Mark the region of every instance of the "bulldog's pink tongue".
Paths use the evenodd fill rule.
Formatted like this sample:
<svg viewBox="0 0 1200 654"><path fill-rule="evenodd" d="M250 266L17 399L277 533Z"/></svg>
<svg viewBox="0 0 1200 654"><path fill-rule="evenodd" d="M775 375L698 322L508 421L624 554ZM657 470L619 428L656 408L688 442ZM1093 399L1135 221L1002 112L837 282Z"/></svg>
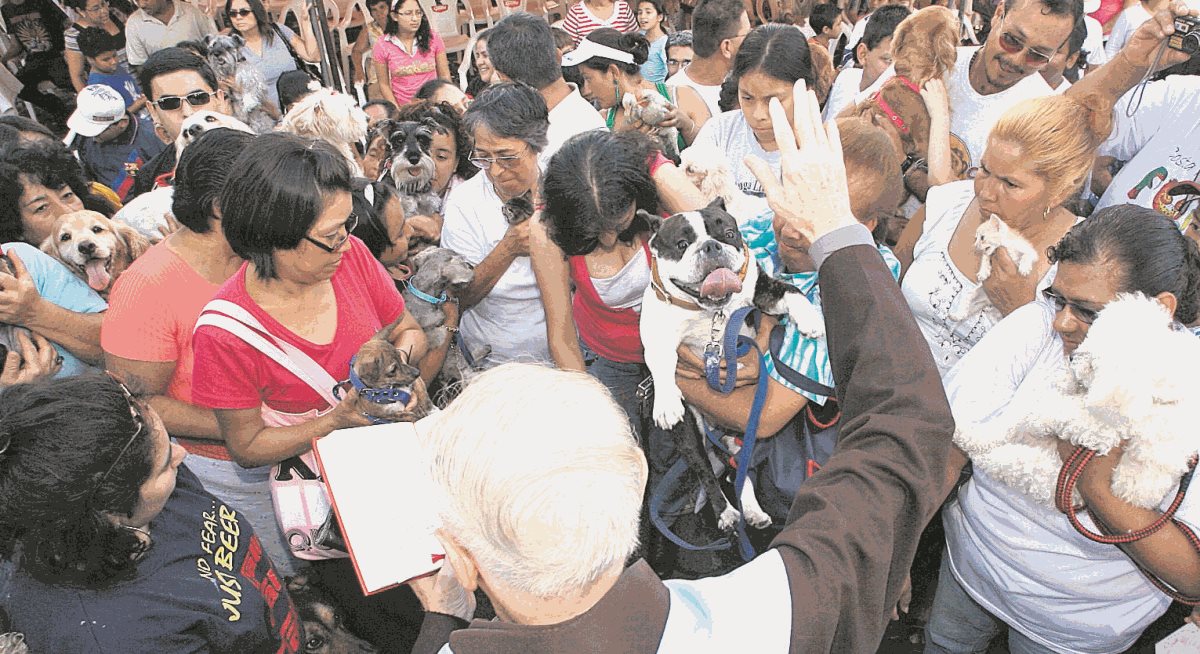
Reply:
<svg viewBox="0 0 1200 654"><path fill-rule="evenodd" d="M88 284L93 290L100 291L107 289L111 281L111 276L106 267L107 261L100 259L91 259L85 265L85 270L88 280Z"/></svg>
<svg viewBox="0 0 1200 654"><path fill-rule="evenodd" d="M741 290L742 283L738 276L731 270L727 268L720 268L711 272L702 283L700 289L701 296L710 299L719 299Z"/></svg>

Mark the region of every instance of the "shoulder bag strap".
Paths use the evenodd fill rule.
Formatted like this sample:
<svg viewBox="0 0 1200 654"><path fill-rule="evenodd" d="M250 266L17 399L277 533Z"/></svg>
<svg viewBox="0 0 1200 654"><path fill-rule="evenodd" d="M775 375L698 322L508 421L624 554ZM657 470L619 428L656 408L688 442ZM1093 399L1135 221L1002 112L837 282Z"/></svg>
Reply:
<svg viewBox="0 0 1200 654"><path fill-rule="evenodd" d="M836 397L835 389L831 387L818 382L797 371L782 361L779 355L782 350L785 326L779 323L772 330L769 343L769 352L776 371L787 381L793 385L809 393L829 397Z"/></svg>

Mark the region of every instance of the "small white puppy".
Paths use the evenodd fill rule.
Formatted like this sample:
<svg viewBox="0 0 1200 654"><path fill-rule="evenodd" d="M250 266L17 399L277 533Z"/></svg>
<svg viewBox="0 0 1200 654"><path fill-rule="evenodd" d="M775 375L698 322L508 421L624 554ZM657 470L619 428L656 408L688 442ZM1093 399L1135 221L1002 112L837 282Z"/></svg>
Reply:
<svg viewBox="0 0 1200 654"><path fill-rule="evenodd" d="M710 202L718 198L722 199L728 212L741 224L753 219L762 214L769 207L765 199L749 195L741 190L735 182L728 159L725 153L710 145L698 144L685 149L681 154L681 167L688 178L700 191L706 200Z"/></svg>

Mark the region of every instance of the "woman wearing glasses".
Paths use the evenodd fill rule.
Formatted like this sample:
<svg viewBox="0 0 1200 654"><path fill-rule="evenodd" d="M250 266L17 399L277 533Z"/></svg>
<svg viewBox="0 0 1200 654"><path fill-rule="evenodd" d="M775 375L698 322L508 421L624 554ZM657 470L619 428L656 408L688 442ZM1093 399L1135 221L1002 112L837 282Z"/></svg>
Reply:
<svg viewBox="0 0 1200 654"><path fill-rule="evenodd" d="M245 516L210 495L182 462L186 451L172 443L156 412L116 380L99 374L19 385L0 392L0 555L16 568L3 602L16 631L23 632L32 650L51 652L117 651L132 652L202 651L215 652L255 652L294 651L300 639L299 623L282 582Z"/></svg>
<svg viewBox="0 0 1200 654"><path fill-rule="evenodd" d="M66 0L65 4L75 11L76 21L64 30L64 56L68 66L71 82L76 92L80 91L87 84L88 70L87 61L80 51L77 40L81 30L85 28L97 28L101 29L116 39L120 46L117 52L119 62L126 66L127 60L124 46L125 40L124 22L127 17L116 9L110 7L108 0Z"/></svg>
<svg viewBox="0 0 1200 654"><path fill-rule="evenodd" d="M516 360L549 362L551 358L546 339L545 315L529 257L530 219L510 226L504 214L504 203L524 197L531 202L540 173L537 156L547 144L548 113L544 100L534 89L522 84L507 82L487 87L467 110L462 123L475 142L469 161L484 172L454 187L445 204L441 244L466 258L476 268L473 282L459 294L461 311L460 333L469 350L488 345L492 347L486 366Z"/></svg>
<svg viewBox="0 0 1200 654"><path fill-rule="evenodd" d="M990 476L985 466L975 465L974 473L943 512L947 544L927 634L926 653L986 651L989 641L1002 630L1007 631L1009 649L1014 652L1119 652L1127 650L1149 624L1162 615L1172 601L1146 577L1153 576L1185 595L1200 596L1200 552L1177 524L1169 523L1150 537L1121 547L1091 541L1078 533L1065 516ZM1001 419L1013 397L1025 387L1036 389L1062 372L1068 359L1085 338L1097 313L1121 293L1140 292L1158 300L1180 324L1196 320L1200 297L1200 251L1169 219L1150 209L1127 204L1107 208L1075 226L1051 249L1050 259L1057 264L1057 275L1041 301L1022 306L998 324L944 379L955 421L961 426ZM1089 463L1076 486L1089 510L1078 514L1087 528L1115 534L1141 529L1155 522L1160 512L1137 507L1112 497L1111 475L1122 454L1116 451ZM1174 518L1200 534L1200 503L1194 490L1186 495ZM947 477L955 482L968 457L953 447ZM1059 450L1064 459L1074 450L1069 445Z"/></svg>
<svg viewBox="0 0 1200 654"><path fill-rule="evenodd" d="M353 390L335 405L328 398L330 381L347 379L350 361L361 345L386 326L395 324L388 338L415 363L426 353L424 333L409 314L387 272L361 241L351 235L359 220L352 210L352 180L347 162L327 144L281 133L258 136L229 167L239 172L227 181L217 202L221 226L232 250L247 261L219 290L204 311L193 336L192 402L214 410L220 433L247 487L266 494L269 466L309 451L312 440L337 429L369 424ZM297 567L267 505L266 511L246 516L262 535L264 546L280 568L289 571ZM289 354L286 368L249 341L220 325L204 323L209 315L232 317Z"/></svg>
<svg viewBox="0 0 1200 654"><path fill-rule="evenodd" d="M426 82L436 78L450 81L450 70L444 43L439 35L431 29L431 25L418 0L393 0L383 37L377 40L372 51L372 55L378 78L389 83L381 83L380 87L384 99L399 107L409 102Z"/></svg>
<svg viewBox="0 0 1200 654"><path fill-rule="evenodd" d="M260 0L226 0L224 12L233 33L240 35L246 41L241 51L248 63L258 69L263 76L270 98L276 109L280 108L276 82L283 73L297 69L296 56L308 62L320 61L320 54L315 35L309 24L307 12L297 12L300 34L296 33L286 26L274 23Z"/></svg>
<svg viewBox="0 0 1200 654"><path fill-rule="evenodd" d="M1108 113L1093 110L1065 96L1051 96L1018 104L996 123L974 178L930 188L925 205L911 218L895 249L903 266L902 289L943 375L996 324L993 308L1002 316L1035 299L1035 293L1053 281L1052 263L1043 254L1079 219L1061 205L1080 189L1092 166L1098 142L1095 135L1107 133ZM1029 276L1020 276L1007 250L1002 249L991 255L992 273L982 285L992 306L967 312L981 284L976 280L982 256L975 250L975 231L994 214L1004 221L1010 229L1028 241L1039 256Z"/></svg>

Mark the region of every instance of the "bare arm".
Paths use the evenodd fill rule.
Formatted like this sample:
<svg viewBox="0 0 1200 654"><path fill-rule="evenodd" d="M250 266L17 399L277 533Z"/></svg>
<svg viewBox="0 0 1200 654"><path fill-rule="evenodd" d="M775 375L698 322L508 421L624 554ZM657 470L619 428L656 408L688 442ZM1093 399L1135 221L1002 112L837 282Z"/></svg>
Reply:
<svg viewBox="0 0 1200 654"><path fill-rule="evenodd" d="M406 311L392 329L388 339L398 350L408 352L410 361L419 361L427 354L428 344L423 330L410 313Z"/></svg>
<svg viewBox="0 0 1200 654"><path fill-rule="evenodd" d="M939 78L927 82L921 92L922 97L930 114L929 140L926 155L929 187L952 182L955 178L952 168L952 157L950 145L950 118L947 92L943 83Z"/></svg>
<svg viewBox="0 0 1200 654"><path fill-rule="evenodd" d="M674 213L699 209L709 204L698 189L693 185L684 172L673 164L665 163L656 170L653 177L658 194L661 208L667 212Z"/></svg>
<svg viewBox="0 0 1200 654"><path fill-rule="evenodd" d="M708 106L693 88L679 85L676 89L676 97L679 108L687 115L692 124L680 126L685 142L690 145L703 126L711 117Z"/></svg>
<svg viewBox="0 0 1200 654"><path fill-rule="evenodd" d="M687 401L698 408L722 427L744 432L749 418L757 385L737 387L730 395L723 395L709 387L707 381L700 379L688 379L676 376L677 382ZM807 404L807 398L795 392L773 379L769 379L765 400L759 417L758 438L769 438L781 431Z"/></svg>
<svg viewBox="0 0 1200 654"><path fill-rule="evenodd" d="M369 29L364 25L353 46L351 54L351 58L353 65L354 75L353 82L358 83L365 82L365 72L363 69L363 64L364 56L370 46Z"/></svg>
<svg viewBox="0 0 1200 654"><path fill-rule="evenodd" d="M64 55L68 68L70 80L76 92L81 91L83 87L87 85L87 81L86 63L82 54L77 50L65 49Z"/></svg>
<svg viewBox="0 0 1200 654"><path fill-rule="evenodd" d="M437 77L442 80L448 81L452 81L450 69L447 56L445 52L440 52L436 57L436 65Z"/></svg>
<svg viewBox="0 0 1200 654"><path fill-rule="evenodd" d="M572 313L568 264L562 252L550 238L539 213L530 218L530 258L546 316L546 329L550 353L556 365L562 369L584 371L585 367Z"/></svg>
<svg viewBox="0 0 1200 654"><path fill-rule="evenodd" d="M62 308L47 300L41 299L38 303L36 309L24 326L58 344L89 364L98 365L103 362L103 352L100 346L100 332L104 313L79 313Z"/></svg>
<svg viewBox="0 0 1200 654"><path fill-rule="evenodd" d="M266 427L259 408L228 410L216 410L215 415L225 441L235 461L244 468L273 464L308 451L313 439L323 437L338 429L369 425L369 420L357 409L358 391L351 390L333 410L322 416L300 425L285 427Z"/></svg>
<svg viewBox="0 0 1200 654"><path fill-rule="evenodd" d="M519 224L510 226L502 239L484 259L476 266L473 281L460 293L460 309L465 310L473 306L489 294L494 286L508 269L518 256L529 256L529 219Z"/></svg>
<svg viewBox="0 0 1200 654"><path fill-rule="evenodd" d="M893 251L902 266L900 281L902 281L913 261L915 246L923 232L923 225L926 218L926 207L922 205L911 218L902 233Z"/></svg>
<svg viewBox="0 0 1200 654"><path fill-rule="evenodd" d="M379 86L384 99L396 105L396 103L391 84L391 76L388 64L384 61L375 60L373 65L375 66L377 77L380 81Z"/></svg>
<svg viewBox="0 0 1200 654"><path fill-rule="evenodd" d="M454 333L458 329L460 315L458 301L451 301L442 305L445 319L443 326L447 331L446 335L439 346L430 349L425 356L421 358L417 365L423 381L428 384L440 373L449 350L452 346L454 341Z"/></svg>
<svg viewBox="0 0 1200 654"><path fill-rule="evenodd" d="M106 353L105 362L107 369L128 381L133 381L149 398L149 402L162 419L167 431L173 436L181 436L219 441L224 439L213 411L169 397L166 393L177 364L175 360L165 362L132 360Z"/></svg>
<svg viewBox="0 0 1200 654"><path fill-rule="evenodd" d="M299 22L298 31L290 40L290 44L300 58L308 62L319 62L321 53L316 36L306 13L298 15Z"/></svg>

